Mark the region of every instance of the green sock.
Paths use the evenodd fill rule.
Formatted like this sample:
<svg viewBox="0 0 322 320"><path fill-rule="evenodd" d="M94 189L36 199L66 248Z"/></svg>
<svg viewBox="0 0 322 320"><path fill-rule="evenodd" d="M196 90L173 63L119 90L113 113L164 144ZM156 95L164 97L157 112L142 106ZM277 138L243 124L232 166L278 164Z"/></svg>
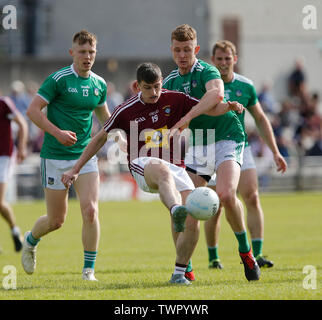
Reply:
<svg viewBox="0 0 322 320"><path fill-rule="evenodd" d="M215 247L208 247L208 254L209 262L216 260L219 261L218 248L218 246L213 246Z"/></svg>
<svg viewBox="0 0 322 320"><path fill-rule="evenodd" d="M192 267L192 263L191 259L190 259L186 269L186 272L190 272L194 269Z"/></svg>
<svg viewBox="0 0 322 320"><path fill-rule="evenodd" d="M39 242L41 239L42 238L37 239L33 237L32 233L30 232L27 237L26 239L28 243L32 246L36 246Z"/></svg>
<svg viewBox="0 0 322 320"><path fill-rule="evenodd" d="M255 257L262 255L263 239L259 238L255 238L257 239L252 239L252 246L254 258Z"/></svg>
<svg viewBox="0 0 322 320"><path fill-rule="evenodd" d="M97 253L97 251L84 251L84 269L87 268L89 268L94 269Z"/></svg>
<svg viewBox="0 0 322 320"><path fill-rule="evenodd" d="M249 241L248 243L247 235L246 231L243 231L239 232L234 232L235 235L238 241L239 245L239 252L244 253L245 253L249 252L250 248Z"/></svg>

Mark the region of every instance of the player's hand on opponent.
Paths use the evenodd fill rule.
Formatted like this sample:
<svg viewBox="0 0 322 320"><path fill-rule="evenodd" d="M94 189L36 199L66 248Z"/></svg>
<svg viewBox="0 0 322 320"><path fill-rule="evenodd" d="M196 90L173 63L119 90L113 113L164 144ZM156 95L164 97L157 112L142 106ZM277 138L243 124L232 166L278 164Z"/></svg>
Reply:
<svg viewBox="0 0 322 320"><path fill-rule="evenodd" d="M73 131L64 130L60 130L59 134L56 137L56 138L59 142L65 146L70 146L74 145L77 141L77 138L76 133L72 132Z"/></svg>
<svg viewBox="0 0 322 320"><path fill-rule="evenodd" d="M287 169L287 163L284 158L280 153L276 153L278 154L274 154L274 159L277 169L278 172L284 173Z"/></svg>
<svg viewBox="0 0 322 320"><path fill-rule="evenodd" d="M230 111L236 111L236 112L241 114L245 109L244 106L236 101L228 101L228 106Z"/></svg>
<svg viewBox="0 0 322 320"><path fill-rule="evenodd" d="M70 188L71 185L75 182L78 177L78 173L75 173L74 169L73 168L69 170L65 172L64 172L61 178L62 183L64 184L66 188Z"/></svg>

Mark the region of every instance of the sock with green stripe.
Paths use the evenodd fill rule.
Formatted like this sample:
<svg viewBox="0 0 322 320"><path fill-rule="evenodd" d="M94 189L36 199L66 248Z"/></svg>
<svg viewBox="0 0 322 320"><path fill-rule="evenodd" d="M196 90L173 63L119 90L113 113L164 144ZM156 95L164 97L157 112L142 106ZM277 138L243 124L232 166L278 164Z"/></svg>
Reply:
<svg viewBox="0 0 322 320"><path fill-rule="evenodd" d="M248 241L247 234L246 230L244 231L238 232L234 232L235 235L238 241L239 245L239 252L244 253L245 253L249 252L250 248L249 242Z"/></svg>
<svg viewBox="0 0 322 320"><path fill-rule="evenodd" d="M94 269L95 263L96 261L97 251L84 251L84 265L83 269L88 268Z"/></svg>
<svg viewBox="0 0 322 320"><path fill-rule="evenodd" d="M32 232L30 232L27 237L26 239L29 245L34 247L38 244L41 239L42 238L37 239L33 237Z"/></svg>
<svg viewBox="0 0 322 320"><path fill-rule="evenodd" d="M215 247L208 247L208 254L209 262L215 261L219 261L220 259L219 260L218 250L218 246L213 246Z"/></svg>
<svg viewBox="0 0 322 320"><path fill-rule="evenodd" d="M253 253L254 257L260 256L262 255L263 239L259 238L255 238L257 239L252 239L252 245Z"/></svg>

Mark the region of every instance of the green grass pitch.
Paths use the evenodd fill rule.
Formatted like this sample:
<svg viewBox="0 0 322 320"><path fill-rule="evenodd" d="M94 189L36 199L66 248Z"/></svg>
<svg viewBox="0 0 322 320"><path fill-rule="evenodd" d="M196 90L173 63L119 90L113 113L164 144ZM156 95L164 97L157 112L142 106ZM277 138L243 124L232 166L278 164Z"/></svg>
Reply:
<svg viewBox="0 0 322 320"><path fill-rule="evenodd" d="M172 286L168 282L174 267L175 253L170 231L170 221L167 210L159 201L147 202L100 202L101 236L96 268L97 283L81 281L81 271L83 263L83 255L81 241L81 217L77 200L70 201L67 219L62 228L44 237L38 246L36 271L32 276L25 274L20 263L21 254L14 252L9 229L4 220L0 218L0 245L3 251L0 255L0 299L15 300L26 299L31 300L40 299L79 300L83 299L126 300L238 300L276 299L281 300L322 300L322 193L296 193L278 195L264 194L260 196L265 214L265 233L264 252L276 265L270 269L263 269L260 281L248 282L245 278L238 254L235 238L223 215L219 249L224 270L208 270L207 253L202 222L199 242L192 259L197 280L189 287ZM30 229L38 217L46 212L44 201L14 204L14 208L17 221L23 232ZM5 268L9 265L16 267L16 289L5 289L4 285L6 277ZM311 275L303 273L303 269L307 265L313 266L315 271L316 288L305 288L305 283L315 283L305 277Z"/></svg>

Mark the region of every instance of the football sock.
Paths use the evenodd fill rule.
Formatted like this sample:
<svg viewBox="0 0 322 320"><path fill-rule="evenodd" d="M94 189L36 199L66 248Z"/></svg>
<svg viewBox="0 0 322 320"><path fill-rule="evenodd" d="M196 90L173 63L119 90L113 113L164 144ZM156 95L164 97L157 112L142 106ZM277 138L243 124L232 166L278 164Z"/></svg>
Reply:
<svg viewBox="0 0 322 320"><path fill-rule="evenodd" d="M263 239L259 238L255 238L257 239L252 239L252 245L253 253L255 257L260 256L262 255Z"/></svg>
<svg viewBox="0 0 322 320"><path fill-rule="evenodd" d="M174 212L177 207L179 207L179 205L173 205L170 210L171 215L173 215Z"/></svg>
<svg viewBox="0 0 322 320"><path fill-rule="evenodd" d="M190 259L187 267L185 271L186 272L190 272L194 269L192 267L192 263L191 259Z"/></svg>
<svg viewBox="0 0 322 320"><path fill-rule="evenodd" d="M19 236L20 234L20 228L18 226L14 226L11 230L11 234L14 236Z"/></svg>
<svg viewBox="0 0 322 320"><path fill-rule="evenodd" d="M176 274L183 274L184 276L187 266L187 265L180 264L176 263L175 266L174 273L173 271L174 276Z"/></svg>
<svg viewBox="0 0 322 320"><path fill-rule="evenodd" d="M249 252L250 248L249 241L248 243L247 235L246 231L243 231L239 232L234 232L235 235L238 241L239 245L239 252L244 253L245 253Z"/></svg>
<svg viewBox="0 0 322 320"><path fill-rule="evenodd" d="M98 251L84 251L84 269L87 268L95 269L94 268L96 260L97 252Z"/></svg>
<svg viewBox="0 0 322 320"><path fill-rule="evenodd" d="M33 237L32 233L30 232L27 237L26 239L29 245L34 246L36 246L39 242L41 239L42 238L37 239Z"/></svg>
<svg viewBox="0 0 322 320"><path fill-rule="evenodd" d="M216 260L219 261L218 248L218 246L213 246L215 247L208 247L208 252L209 262Z"/></svg>

